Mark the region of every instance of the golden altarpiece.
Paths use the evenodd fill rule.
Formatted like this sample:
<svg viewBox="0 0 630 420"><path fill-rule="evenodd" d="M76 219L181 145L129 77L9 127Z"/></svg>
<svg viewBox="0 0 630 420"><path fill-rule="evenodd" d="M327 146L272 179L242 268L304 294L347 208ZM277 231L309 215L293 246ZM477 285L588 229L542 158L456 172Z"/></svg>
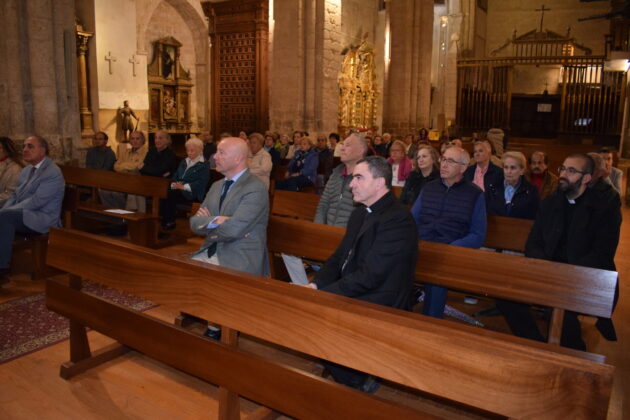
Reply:
<svg viewBox="0 0 630 420"><path fill-rule="evenodd" d="M153 133L159 130L163 130L172 133L189 133L192 125L190 112L191 108L191 91L193 86L190 73L183 68L180 62L180 49L182 44L173 37L169 37L155 41L153 59L148 67L149 97L149 132Z"/></svg>
<svg viewBox="0 0 630 420"><path fill-rule="evenodd" d="M367 44L366 35L358 46L352 46L348 48L342 63L341 71L338 78L339 92L338 131L344 136L354 131L366 131L375 129L377 101L378 93L375 82L375 73L374 50Z"/></svg>

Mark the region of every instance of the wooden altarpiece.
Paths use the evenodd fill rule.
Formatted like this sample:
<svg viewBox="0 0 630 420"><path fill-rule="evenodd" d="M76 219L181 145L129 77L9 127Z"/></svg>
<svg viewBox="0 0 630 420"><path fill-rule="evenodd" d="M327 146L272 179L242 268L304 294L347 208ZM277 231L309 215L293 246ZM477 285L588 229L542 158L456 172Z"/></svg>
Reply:
<svg viewBox="0 0 630 420"><path fill-rule="evenodd" d="M222 132L229 132L236 136L241 131L256 131L263 132L268 129L268 84L267 80L268 56L268 0L232 0L218 3L202 2L204 12L209 19L209 33L212 45L212 128L216 138Z"/></svg>
<svg viewBox="0 0 630 420"><path fill-rule="evenodd" d="M191 91L193 86L190 73L181 66L180 59L180 49L182 44L173 37L168 37L155 41L153 59L148 68L149 93L150 97L149 106L149 132L153 133L159 130L163 130L172 133L189 133L192 125L191 118Z"/></svg>
<svg viewBox="0 0 630 420"><path fill-rule="evenodd" d="M465 131L483 130L495 126L510 128L510 121L513 91L513 70L515 66L557 65L560 70L558 135L604 137L617 138L621 132L626 93L626 72L606 69L606 57L591 55L590 49L576 42L568 30L565 36L549 30L533 30L518 37L514 34L506 43L491 52L491 56L486 58L463 58L458 60L458 80L457 123Z"/></svg>

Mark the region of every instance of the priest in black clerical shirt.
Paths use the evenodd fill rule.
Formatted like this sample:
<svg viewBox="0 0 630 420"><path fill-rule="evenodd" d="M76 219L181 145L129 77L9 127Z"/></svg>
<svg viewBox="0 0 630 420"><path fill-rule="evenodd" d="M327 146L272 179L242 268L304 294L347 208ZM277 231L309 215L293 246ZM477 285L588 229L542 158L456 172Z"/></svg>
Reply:
<svg viewBox="0 0 630 420"><path fill-rule="evenodd" d="M353 179L350 184L355 202L362 204L354 210L349 220L346 233L339 247L322 268L308 287L387 306L406 310L410 308L418 246L415 223L409 212L391 193L392 168L383 157L371 156L358 162L353 172ZM325 362L326 367L336 381L367 392L374 392L378 387L378 382L372 377L362 372Z"/></svg>

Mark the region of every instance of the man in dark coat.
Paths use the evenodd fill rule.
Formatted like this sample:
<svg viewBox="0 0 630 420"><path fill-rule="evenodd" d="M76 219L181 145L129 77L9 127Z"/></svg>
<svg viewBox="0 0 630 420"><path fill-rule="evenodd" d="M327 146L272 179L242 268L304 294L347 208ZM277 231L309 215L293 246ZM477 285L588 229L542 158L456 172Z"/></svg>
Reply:
<svg viewBox="0 0 630 420"><path fill-rule="evenodd" d="M178 165L177 158L170 146L172 142L170 135L164 131L159 131L155 133L155 147L150 148L139 171L142 175L169 178L176 170Z"/></svg>
<svg viewBox="0 0 630 420"><path fill-rule="evenodd" d="M620 196L611 190L588 187L592 177L594 165L592 158L583 154L575 154L566 158L560 169L558 191L544 200L526 244L525 255L529 257L615 271L614 258L619 239L621 221ZM527 305L510 302L498 307L505 316L512 330L516 335L540 341L544 339L530 313ZM586 346L582 338L578 313L567 311L565 315L560 345L586 351Z"/></svg>
<svg viewBox="0 0 630 420"><path fill-rule="evenodd" d="M368 157L359 161L353 170L353 179L350 185L355 202L362 204L353 211L348 222L346 234L338 248L317 274L313 282L306 285L309 287L374 303L407 310L411 305L411 298L417 254L416 226L410 214L391 192L391 167L383 157ZM370 375L337 365L326 363L327 368L336 381L367 392L374 392L378 387L378 383Z"/></svg>

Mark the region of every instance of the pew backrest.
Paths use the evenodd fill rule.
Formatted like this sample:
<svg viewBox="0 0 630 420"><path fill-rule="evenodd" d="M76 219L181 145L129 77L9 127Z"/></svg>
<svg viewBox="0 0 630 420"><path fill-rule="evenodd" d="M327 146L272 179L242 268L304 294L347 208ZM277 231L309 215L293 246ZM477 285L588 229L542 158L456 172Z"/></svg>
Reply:
<svg viewBox="0 0 630 420"><path fill-rule="evenodd" d="M72 274L125 291L215 322L225 327L313 356L345 365L411 388L509 417L547 417L599 418L606 415L612 383L613 367L603 364L598 356L555 347L449 322L292 285L270 279L202 263L182 257L169 257L129 244L76 231L53 229L50 235L48 264ZM288 401L311 394L299 382L292 385L292 394L282 396ZM71 312L71 303L51 297L50 305ZM326 393L320 393L318 403L326 405ZM265 379L268 386L273 386L273 371ZM174 344L158 342L157 347ZM360 400L350 400L348 405L356 404Z"/></svg>
<svg viewBox="0 0 630 420"><path fill-rule="evenodd" d="M299 192L295 192L279 190L275 190L272 195L271 210L272 215L289 217L311 221L314 219L321 196L316 194Z"/></svg>
<svg viewBox="0 0 630 420"><path fill-rule="evenodd" d="M472 293L583 313L594 316L611 317L615 287L618 276L617 272L529 258L424 241L420 241L416 269L416 282L429 283ZM299 220L271 216L268 225L268 249L270 253L285 253L315 260L324 261L335 251L346 229ZM555 342L558 338L554 336L550 341Z"/></svg>

